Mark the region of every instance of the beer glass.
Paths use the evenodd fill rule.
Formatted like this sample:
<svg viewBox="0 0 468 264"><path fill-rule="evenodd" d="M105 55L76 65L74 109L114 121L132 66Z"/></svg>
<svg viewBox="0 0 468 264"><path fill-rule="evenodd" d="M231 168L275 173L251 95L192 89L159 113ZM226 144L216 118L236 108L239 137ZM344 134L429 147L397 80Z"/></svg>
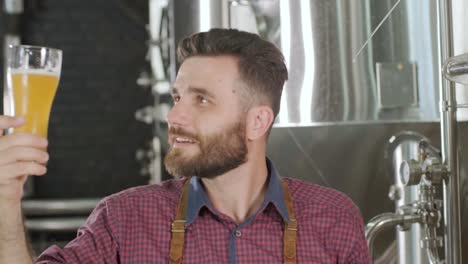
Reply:
<svg viewBox="0 0 468 264"><path fill-rule="evenodd" d="M20 127L14 129L10 129L7 133L18 132L25 132L35 134L47 138L48 124L52 104L58 85L61 71L62 57L62 50L45 47L31 46L19 45L21 46L9 46L7 53L6 78L6 86L4 90L4 114L11 116L23 116L26 122Z"/></svg>

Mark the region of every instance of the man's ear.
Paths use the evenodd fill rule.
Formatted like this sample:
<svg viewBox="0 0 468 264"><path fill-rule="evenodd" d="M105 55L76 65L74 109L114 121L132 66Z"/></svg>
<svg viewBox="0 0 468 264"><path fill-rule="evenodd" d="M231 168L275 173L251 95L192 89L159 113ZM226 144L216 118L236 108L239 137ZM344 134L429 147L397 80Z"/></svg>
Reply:
<svg viewBox="0 0 468 264"><path fill-rule="evenodd" d="M267 135L270 127L274 120L274 113L270 107L261 105L262 106L257 106L250 108L247 114L247 118L246 131L248 140L255 140Z"/></svg>

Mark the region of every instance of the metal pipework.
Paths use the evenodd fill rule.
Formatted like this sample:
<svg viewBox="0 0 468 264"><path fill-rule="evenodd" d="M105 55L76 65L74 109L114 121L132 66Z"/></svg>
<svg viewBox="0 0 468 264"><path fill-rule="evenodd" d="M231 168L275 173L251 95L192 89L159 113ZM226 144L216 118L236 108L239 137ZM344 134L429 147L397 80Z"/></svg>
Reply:
<svg viewBox="0 0 468 264"><path fill-rule="evenodd" d="M419 184L419 199L411 205L421 217L422 221L420 222L426 235L421 240L421 246L426 249L427 255L430 263L446 263L440 259L438 252L438 248L444 245L442 238L437 236L437 231L441 218L440 207L441 209L441 201L435 199L436 187L440 187L444 181L447 181L448 171L447 167L441 163L440 151L426 141L422 140L419 144L420 160L418 161L413 160L409 162L407 161L402 162L400 169L400 174L402 182L407 186Z"/></svg>
<svg viewBox="0 0 468 264"><path fill-rule="evenodd" d="M399 169L404 161L414 162L420 165L416 160L422 160L421 142L429 142L428 138L414 131L403 131L391 136L389 139L385 155L388 162L389 173L393 176L393 184L390 188L388 196L395 203L395 208L399 208L400 212L411 212L411 208L407 208L408 205L419 199L420 192L417 186L407 186L401 176L402 174ZM421 248L420 244L414 242L423 240L423 225L413 225L407 230L403 231L402 228L396 228L395 233L397 250L398 254L393 258L396 258L396 263L405 264L414 264L412 263L426 264L430 263L425 249ZM389 259L384 260L385 256L382 255L375 259L375 263L388 263ZM416 176L414 185L421 181Z"/></svg>
<svg viewBox="0 0 468 264"><path fill-rule="evenodd" d="M458 264L462 263L461 254L461 235L460 202L459 183L460 181L458 173L457 154L456 105L455 89L454 84L440 76L439 83L440 90L441 110L440 122L441 124L441 142L442 160L443 164L447 166L448 174L448 180L444 180L444 229L445 251L446 264ZM439 42L439 59L441 63L445 61L453 55L453 31L451 18L452 4L452 0L439 0L437 8Z"/></svg>
<svg viewBox="0 0 468 264"><path fill-rule="evenodd" d="M440 151L423 139L419 144L419 149L420 157L419 161L413 160L403 161L400 165L399 171L400 179L404 186L408 186L420 184L422 178L427 182L438 185L443 183L443 180L447 180L448 171L447 166L441 163Z"/></svg>
<svg viewBox="0 0 468 264"><path fill-rule="evenodd" d="M445 63L444 62L443 71L444 77L452 81L466 85L468 85L468 53L467 53L460 55L447 59Z"/></svg>
<svg viewBox="0 0 468 264"><path fill-rule="evenodd" d="M433 146L423 139L418 143L419 160L402 161L399 170L400 178L395 182L402 182L404 188L409 188L413 185L419 185L418 197L415 201L409 202L398 207L396 213L385 213L373 218L366 227L366 235L371 256L373 253L373 246L376 235L383 230L391 227L398 226L400 231L409 231L412 223L419 223L425 232L425 236L418 239L421 245L426 251L430 263L444 263L440 259L438 253L438 248L443 246L442 238L437 236L437 231L441 218L441 201L435 199L436 188L442 186L443 181L447 179L447 167L441 163L440 152ZM394 190L399 186L392 186L389 196L390 198L395 197Z"/></svg>
<svg viewBox="0 0 468 264"><path fill-rule="evenodd" d="M443 246L442 238L437 236L436 228L439 226L441 216L440 215L440 207L439 202L434 199L435 193L435 187L423 181L419 185L419 199L411 204L399 207L396 213L383 213L371 219L367 225L365 234L367 239L370 254L373 258L373 247L376 236L381 232L392 227L398 226L400 231L406 231L410 230L412 224L417 223L421 225L425 231L425 235L420 242L422 248L425 248L430 262L436 264L445 262L440 259L438 253L438 248Z"/></svg>
<svg viewBox="0 0 468 264"><path fill-rule="evenodd" d="M426 228L425 230L426 236L424 239L423 245L427 250L428 257L431 264L445 263L445 261L441 261L439 255L437 248L442 246L441 243L444 243L438 239L437 238L436 233L436 229L434 228ZM430 239L432 238L436 237L435 238L437 239Z"/></svg>
<svg viewBox="0 0 468 264"><path fill-rule="evenodd" d="M440 159L441 157L441 151L432 145L426 140L421 140L419 143L419 148L422 154L426 155L426 153L429 155Z"/></svg>
<svg viewBox="0 0 468 264"><path fill-rule="evenodd" d="M366 226L365 235L366 236L370 254L371 257L373 257L373 247L375 239L379 233L385 230L396 226L400 226L404 229L409 225L413 223L421 222L422 220L420 215L414 214L408 215L396 213L383 213L371 219Z"/></svg>

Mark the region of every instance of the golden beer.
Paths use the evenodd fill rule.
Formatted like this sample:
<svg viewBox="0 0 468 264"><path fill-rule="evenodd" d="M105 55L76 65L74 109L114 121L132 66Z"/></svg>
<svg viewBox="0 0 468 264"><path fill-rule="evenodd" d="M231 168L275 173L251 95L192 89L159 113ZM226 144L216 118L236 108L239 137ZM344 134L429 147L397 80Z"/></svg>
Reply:
<svg viewBox="0 0 468 264"><path fill-rule="evenodd" d="M47 134L49 118L50 113L53 100L56 93L59 81L59 75L57 74L49 73L42 70L11 71L11 82L13 97L15 115L25 117L25 124L20 127L14 129L14 132L23 132L32 133L47 138Z"/></svg>

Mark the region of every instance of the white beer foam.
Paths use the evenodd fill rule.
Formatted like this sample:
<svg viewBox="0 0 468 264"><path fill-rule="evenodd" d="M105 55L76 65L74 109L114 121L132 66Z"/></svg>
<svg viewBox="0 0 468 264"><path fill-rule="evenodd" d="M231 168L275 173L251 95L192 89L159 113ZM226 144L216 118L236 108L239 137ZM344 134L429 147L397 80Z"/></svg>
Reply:
<svg viewBox="0 0 468 264"><path fill-rule="evenodd" d="M9 72L11 75L16 74L29 74L42 75L46 75L50 76L59 77L60 76L60 72L56 73L46 70L42 69L10 69Z"/></svg>

